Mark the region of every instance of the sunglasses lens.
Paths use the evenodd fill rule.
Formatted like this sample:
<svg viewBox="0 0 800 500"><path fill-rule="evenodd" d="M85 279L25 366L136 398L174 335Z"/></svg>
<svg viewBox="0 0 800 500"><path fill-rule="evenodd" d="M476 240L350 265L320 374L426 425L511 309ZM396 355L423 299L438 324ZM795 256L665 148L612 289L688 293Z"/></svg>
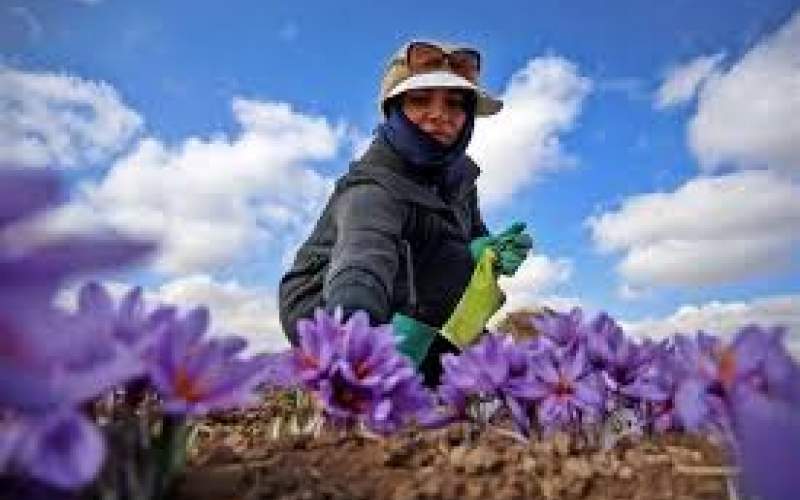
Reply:
<svg viewBox="0 0 800 500"><path fill-rule="evenodd" d="M459 50L449 54L449 62L454 72L472 81L475 81L479 73L480 65L479 53L471 50Z"/></svg>
<svg viewBox="0 0 800 500"><path fill-rule="evenodd" d="M470 49L461 49L448 53L439 47L426 43L414 43L409 46L407 54L407 63L411 72L416 73L426 72L446 68L471 81L476 82L480 67L480 57L478 52Z"/></svg>
<svg viewBox="0 0 800 500"><path fill-rule="evenodd" d="M408 52L408 61L409 69L413 72L423 72L441 68L444 66L445 54L442 50L437 47L428 44L416 43L410 46Z"/></svg>

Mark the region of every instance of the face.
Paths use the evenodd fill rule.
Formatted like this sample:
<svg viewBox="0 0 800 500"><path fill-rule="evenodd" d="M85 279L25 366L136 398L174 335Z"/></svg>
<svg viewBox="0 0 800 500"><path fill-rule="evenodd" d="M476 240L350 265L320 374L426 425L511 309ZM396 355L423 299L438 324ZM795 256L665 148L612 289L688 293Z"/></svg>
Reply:
<svg viewBox="0 0 800 500"><path fill-rule="evenodd" d="M441 88L433 88L431 89L416 89L405 92L402 97L402 109L406 116L416 125L443 145L449 146L455 143L466 122L467 115L465 109L466 105L464 92L458 90Z"/></svg>

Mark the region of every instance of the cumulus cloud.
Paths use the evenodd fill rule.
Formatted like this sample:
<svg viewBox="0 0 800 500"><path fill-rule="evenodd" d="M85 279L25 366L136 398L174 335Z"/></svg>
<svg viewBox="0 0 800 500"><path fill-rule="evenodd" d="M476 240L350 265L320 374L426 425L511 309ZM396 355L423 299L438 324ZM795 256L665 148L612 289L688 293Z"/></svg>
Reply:
<svg viewBox="0 0 800 500"><path fill-rule="evenodd" d="M800 186L786 182L775 174L765 171L748 171L718 177L698 178L688 182L672 193L654 193L635 196L625 201L619 210L587 219L594 242L602 252L620 251L625 254L617 269L625 279L640 285L699 285L725 283L785 268L790 265L793 249L800 237Z"/></svg>
<svg viewBox="0 0 800 500"><path fill-rule="evenodd" d="M165 283L151 293L151 297L157 301L190 307L203 304L208 306L212 317L212 325L216 333L223 334L234 333L248 338L250 352L278 351L290 347L280 327L276 291L268 288L247 287L236 281L216 281L206 274L195 274Z"/></svg>
<svg viewBox="0 0 800 500"><path fill-rule="evenodd" d="M306 232L331 189L331 180L320 175L310 167L309 162L333 158L338 149L344 132L321 117L310 116L294 111L288 104L234 99L233 111L243 130L235 137L220 136L209 139L190 137L172 148L153 138L142 140L132 152L116 161L104 179L83 184L76 201L62 212L55 225L70 226L103 225L126 233L155 238L163 242L156 267L167 274L209 271L232 262L243 250L278 248L293 244L299 233Z"/></svg>
<svg viewBox="0 0 800 500"><path fill-rule="evenodd" d="M121 151L141 129L143 120L139 114L125 106L116 90L105 82L95 82L64 74L28 72L0 66L0 163L33 166L75 167L88 165L106 160Z"/></svg>
<svg viewBox="0 0 800 500"><path fill-rule="evenodd" d="M567 259L553 259L545 255L537 254L528 257L523 263L513 277L500 276L499 283L506 295L506 302L499 312L492 318L496 321L500 320L509 312L525 308L547 306L559 310L567 310L578 304L578 300L554 295L560 285L567 283L571 278L573 270L573 264Z"/></svg>
<svg viewBox="0 0 800 500"><path fill-rule="evenodd" d="M655 101L656 108L661 109L685 103L692 99L703 82L715 72L725 55L719 54L698 57L684 64L671 68L668 72L664 81L657 91Z"/></svg>
<svg viewBox="0 0 800 500"><path fill-rule="evenodd" d="M688 334L701 330L729 338L739 328L754 323L765 327L780 325L787 327L787 344L796 356L800 357L800 295L778 295L740 302L727 302L715 301L700 305L684 305L668 316L661 318L650 318L638 321L622 322L627 332L644 337L664 338L678 332Z"/></svg>
<svg viewBox="0 0 800 500"><path fill-rule="evenodd" d="M276 290L260 287L247 287L234 280L219 281L206 274L192 274L164 283L157 287L143 289L145 302L153 307L160 304L168 304L187 309L203 305L208 307L211 315L210 335L221 336L235 334L247 338L250 353L282 350L290 346L280 327ZM56 301L58 305L69 310L76 309L78 285L60 291ZM103 285L117 301L131 289L132 285L117 281L104 281Z"/></svg>
<svg viewBox="0 0 800 500"><path fill-rule="evenodd" d="M697 112L690 122L688 132L690 145L704 171L715 171L722 167L755 168L769 168L795 174L800 173L800 146L797 139L800 135L800 12L797 12L783 27L750 50L744 57L727 71L707 80L700 91Z"/></svg>
<svg viewBox="0 0 800 500"><path fill-rule="evenodd" d="M496 115L477 120L474 136L469 151L483 169L478 185L483 203L489 207L508 201L514 193L533 182L539 172L574 164L573 160L564 151L559 140L559 134L566 132L573 126L584 99L591 89L590 79L579 75L577 67L572 63L560 57L549 56L533 59L522 69L513 75L501 97L505 103L504 109Z"/></svg>

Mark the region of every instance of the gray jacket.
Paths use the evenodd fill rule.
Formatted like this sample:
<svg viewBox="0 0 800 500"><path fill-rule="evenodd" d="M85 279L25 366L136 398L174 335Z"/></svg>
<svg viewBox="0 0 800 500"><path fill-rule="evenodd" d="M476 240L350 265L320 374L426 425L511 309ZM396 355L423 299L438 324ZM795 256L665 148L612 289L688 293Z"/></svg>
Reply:
<svg viewBox="0 0 800 500"><path fill-rule="evenodd" d="M285 332L292 343L296 344L296 319L312 317L315 308L341 305L349 312L360 309L366 310L376 324L389 322L393 313L402 312L438 329L449 318L470 279L474 266L469 247L471 239L488 234L479 211L475 181L480 171L471 159L458 184L446 193L439 193L438 185L407 164L383 141L376 138L361 159L353 163L348 173L340 178L314 230L298 251L292 267L282 278L279 289L280 318Z"/></svg>

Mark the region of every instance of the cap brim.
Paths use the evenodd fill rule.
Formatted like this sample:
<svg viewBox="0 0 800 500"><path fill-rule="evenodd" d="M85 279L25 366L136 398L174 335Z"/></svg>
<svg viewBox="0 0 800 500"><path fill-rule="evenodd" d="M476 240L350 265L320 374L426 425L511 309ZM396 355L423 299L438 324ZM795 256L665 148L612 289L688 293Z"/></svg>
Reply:
<svg viewBox="0 0 800 500"><path fill-rule="evenodd" d="M468 80L453 73L445 71L437 71L414 75L402 81L387 94L386 99L399 95L409 90L432 88L453 88L470 90L476 93L477 97L477 105L476 114L480 116L485 116L492 115L498 112L502 109L503 105L502 101L491 96L483 89Z"/></svg>

